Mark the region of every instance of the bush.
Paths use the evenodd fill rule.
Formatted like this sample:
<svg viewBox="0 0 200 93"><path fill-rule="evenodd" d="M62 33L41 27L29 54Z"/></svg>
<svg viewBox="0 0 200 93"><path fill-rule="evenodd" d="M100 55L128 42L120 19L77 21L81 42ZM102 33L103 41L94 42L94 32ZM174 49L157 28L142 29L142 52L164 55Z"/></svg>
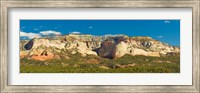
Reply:
<svg viewBox="0 0 200 93"><path fill-rule="evenodd" d="M136 56L126 55L120 58L112 59L101 58L101 57L89 55L85 57L83 57L79 54L75 54L71 56L69 60L64 59L43 61L38 61L25 58L20 59L20 72L23 73L179 73L180 71L180 56L176 56L158 57ZM99 64L90 64L86 61L90 59L95 59L99 61ZM126 66L129 65L130 64L136 64L135 66ZM121 66L125 66L127 67L122 68L118 67ZM63 65L63 64L67 64L68 65ZM105 68L100 68L103 67Z"/></svg>

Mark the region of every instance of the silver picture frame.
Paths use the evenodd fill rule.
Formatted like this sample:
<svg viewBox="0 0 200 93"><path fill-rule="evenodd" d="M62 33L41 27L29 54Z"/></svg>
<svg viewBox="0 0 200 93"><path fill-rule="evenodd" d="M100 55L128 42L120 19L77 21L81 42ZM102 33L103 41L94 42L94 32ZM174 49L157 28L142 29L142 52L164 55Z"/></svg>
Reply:
<svg viewBox="0 0 200 93"><path fill-rule="evenodd" d="M164 92L178 93L180 92L195 93L199 93L200 91L200 81L199 83L200 77L200 41L200 28L199 30L200 22L200 1L198 0L0 0L1 1L0 14L1 18L0 33L0 69L1 73L0 74L0 86L1 86L0 90L2 93L19 92L23 93L32 92L39 92L37 93L46 92L87 92L95 93L100 92L104 93L111 92L118 92L122 93L127 92L153 92L151 93L159 92L163 93ZM27 86L23 85L17 86L19 85L8 85L8 62L9 58L8 47L8 12L9 8L72 8L70 7L77 8L75 7L82 8L130 8L128 7L137 8L192 8L192 18L193 22L192 27L193 25L192 32L192 63L193 65L192 70L193 68L192 77L192 85L161 85L163 86L156 85L152 86L142 85L139 86L135 85L122 85L124 86L119 85L115 86L113 85L105 85L107 86L101 85L84 85L86 86L76 85L78 86L72 85L64 86L58 85L47 85L41 86L31 85Z"/></svg>

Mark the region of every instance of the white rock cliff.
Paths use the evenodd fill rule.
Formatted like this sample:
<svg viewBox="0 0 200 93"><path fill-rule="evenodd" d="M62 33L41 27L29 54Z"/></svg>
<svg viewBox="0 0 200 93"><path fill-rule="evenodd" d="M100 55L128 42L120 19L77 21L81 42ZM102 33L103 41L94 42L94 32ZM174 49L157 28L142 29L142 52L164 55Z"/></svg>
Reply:
<svg viewBox="0 0 200 93"><path fill-rule="evenodd" d="M39 38L35 38L31 40L27 41L23 40L20 41L20 56L21 58L25 57L30 58L37 60L43 60L58 59L62 58L69 59L68 55L72 55L78 53L79 53L83 56L92 55L99 56L107 58L117 58L121 57L126 54L129 54L133 56L137 55L152 56L158 57L169 54L176 54L178 55L180 51L180 48L178 47L171 46L165 43L155 40L150 37L130 37L123 35L108 35L102 36L82 35L73 35L69 34L71 35L60 36L48 38L48 37Z"/></svg>

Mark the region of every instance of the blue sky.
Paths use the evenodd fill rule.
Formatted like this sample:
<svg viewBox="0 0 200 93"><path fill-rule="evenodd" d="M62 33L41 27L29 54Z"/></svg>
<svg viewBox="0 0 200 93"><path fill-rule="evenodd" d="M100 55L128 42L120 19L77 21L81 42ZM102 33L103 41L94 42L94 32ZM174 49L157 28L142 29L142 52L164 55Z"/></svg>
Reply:
<svg viewBox="0 0 200 93"><path fill-rule="evenodd" d="M34 37L41 37L47 35L63 35L71 33L91 34L97 36L109 34L124 34L130 36L149 36L153 38L154 39L176 46L180 46L180 20L20 20L20 39L30 39Z"/></svg>

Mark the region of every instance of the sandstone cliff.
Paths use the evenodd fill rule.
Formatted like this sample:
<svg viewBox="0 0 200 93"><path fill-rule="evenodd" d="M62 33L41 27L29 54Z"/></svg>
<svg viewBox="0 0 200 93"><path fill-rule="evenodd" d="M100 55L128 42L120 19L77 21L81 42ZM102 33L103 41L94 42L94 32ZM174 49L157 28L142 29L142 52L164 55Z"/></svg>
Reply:
<svg viewBox="0 0 200 93"><path fill-rule="evenodd" d="M123 55L128 54L135 56L135 55L154 56L158 57L160 56L179 55L180 49L181 48L177 47L171 46L165 43L155 40L150 37L129 37L125 35L108 35L102 36L82 35L78 35L68 34L70 35L52 37L50 38L46 37L40 38L32 38L34 39L28 41L26 40L21 40L20 43L20 56L21 58L25 57L37 60L43 60L58 59L62 58L67 59L71 58L68 56L73 54L80 53L82 56L91 55L99 56L107 58L112 58L110 59L122 57Z"/></svg>

